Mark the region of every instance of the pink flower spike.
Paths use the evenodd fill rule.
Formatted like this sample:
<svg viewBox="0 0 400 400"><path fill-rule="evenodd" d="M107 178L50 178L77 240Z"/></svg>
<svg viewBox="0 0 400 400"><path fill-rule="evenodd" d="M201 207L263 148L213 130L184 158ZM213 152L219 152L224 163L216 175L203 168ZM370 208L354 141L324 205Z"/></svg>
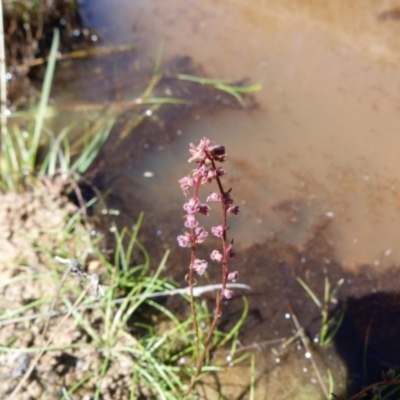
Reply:
<svg viewBox="0 0 400 400"><path fill-rule="evenodd" d="M194 263L192 267L199 275L203 275L208 266L208 264L205 260L195 259Z"/></svg>
<svg viewBox="0 0 400 400"><path fill-rule="evenodd" d="M239 277L239 273L238 271L234 271L234 272L229 273L227 277L228 280L235 282L237 281Z"/></svg>
<svg viewBox="0 0 400 400"><path fill-rule="evenodd" d="M222 297L226 298L227 299L231 299L233 297L234 293L232 290L227 289L223 289L222 292Z"/></svg>
<svg viewBox="0 0 400 400"><path fill-rule="evenodd" d="M219 262L221 262L223 258L223 256L219 251L215 250L213 251L212 252L210 256L211 260Z"/></svg>
<svg viewBox="0 0 400 400"><path fill-rule="evenodd" d="M213 235L220 238L223 236L224 229L222 225L217 225L219 226L212 227L211 230Z"/></svg>
<svg viewBox="0 0 400 400"><path fill-rule="evenodd" d="M214 201L218 202L221 201L222 197L221 194L219 194L215 192L210 192L210 193L206 200L207 202Z"/></svg>

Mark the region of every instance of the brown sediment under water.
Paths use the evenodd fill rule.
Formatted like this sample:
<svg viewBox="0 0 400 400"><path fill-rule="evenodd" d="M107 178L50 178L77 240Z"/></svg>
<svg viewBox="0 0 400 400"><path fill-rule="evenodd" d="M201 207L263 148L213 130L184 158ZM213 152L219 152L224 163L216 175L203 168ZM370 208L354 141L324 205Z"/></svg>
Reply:
<svg viewBox="0 0 400 400"><path fill-rule="evenodd" d="M205 136L228 148L227 184L233 188L232 195L243 211L230 224L229 236L234 237L240 256L233 266L240 271L240 282L250 284L250 315L244 326L241 345L258 347L256 399L323 399L318 379L302 344L292 346L282 353L277 339L288 339L296 329L288 308L290 303L307 337L313 338L319 332L320 312L295 278L300 277L322 298L326 276L333 286L341 277L345 279L337 300L340 306L349 298L345 320L334 347L321 349L316 345L314 357L326 385L327 369L331 369L335 382L335 393L343 393L347 375L351 390L356 390L379 376L365 373L363 354L366 335L371 335L369 358L380 368L396 367L397 349L380 343L396 336L396 293L400 263L400 166L398 159L400 136L398 125L400 114L400 47L397 39L400 33L400 11L395 2L298 0L245 2L234 0L222 2L185 0L163 1L87 1L82 8L85 23L92 25L104 39L103 45L117 45L137 42L150 59L155 56L162 41L165 64L177 56L188 56L203 68L208 77L240 79L262 83L262 90L254 96L259 106L251 110L201 109L174 117L166 123L149 114L149 122L158 127L149 137L143 128L127 137L121 146L104 149L99 186L113 190L109 200L122 211L117 221L122 225L133 224L139 211L145 211L145 241L150 252L156 253L172 247L172 255L165 273L176 280L182 280L189 255L176 246L175 239L182 229L183 197L176 181L189 173L187 146ZM227 367L227 372L218 377L233 398L240 398L240 392L250 381L249 372ZM113 78L126 96L136 63L121 56L108 69L116 68ZM239 298L226 305L227 325L237 317L243 304ZM382 305L387 312L387 320L377 322ZM87 97L92 89L85 87Z"/></svg>

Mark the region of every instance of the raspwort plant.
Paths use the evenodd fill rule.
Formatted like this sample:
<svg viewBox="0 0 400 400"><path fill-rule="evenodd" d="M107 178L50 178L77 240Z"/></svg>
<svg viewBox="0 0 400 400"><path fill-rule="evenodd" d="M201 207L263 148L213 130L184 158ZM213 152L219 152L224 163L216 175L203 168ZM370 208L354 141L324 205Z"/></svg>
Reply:
<svg viewBox="0 0 400 400"><path fill-rule="evenodd" d="M236 215L240 212L231 195L232 189L224 190L221 179L227 172L216 163L223 163L227 157L225 147L221 145L212 145L210 139L204 137L198 145L190 144L189 152L191 156L188 161L198 164L191 175L184 177L178 181L187 200L182 207L186 212L184 225L186 229L177 238L179 246L191 248L191 258L188 272L186 279L190 288L191 308L196 335L196 344L199 338L194 303L193 288L195 284L194 272L202 276L208 267L208 261L196 257L197 245L203 243L207 238L209 233L204 227L199 225L198 215L209 216L211 208L207 203L221 203L222 223L211 228L212 235L221 239L221 250L216 249L211 252L210 259L221 264L222 274L221 278L222 288L216 300L214 316L211 326L204 344L203 350L197 361L196 372L187 391L190 393L201 370L206 355L209 349L213 332L222 313L222 300L233 298L233 291L227 288L227 281L237 281L239 276L238 271L229 272L227 261L237 256L233 248L233 239L228 244L227 235L227 218L228 214ZM218 188L217 192L210 191L204 204L199 197L200 186L210 184L215 181Z"/></svg>

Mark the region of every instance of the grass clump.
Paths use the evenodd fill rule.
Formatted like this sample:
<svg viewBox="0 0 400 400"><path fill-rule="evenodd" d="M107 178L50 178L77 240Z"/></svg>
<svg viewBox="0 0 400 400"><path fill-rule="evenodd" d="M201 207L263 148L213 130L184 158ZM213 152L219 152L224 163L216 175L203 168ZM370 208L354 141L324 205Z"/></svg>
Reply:
<svg viewBox="0 0 400 400"><path fill-rule="evenodd" d="M29 363L23 374L16 364L10 373L19 378L8 398L15 398L30 391L35 381L46 388L46 381L54 369L60 375L53 379L53 389L60 393L60 398L76 395L82 397L87 393L91 398L150 399L178 399L182 397L188 382L194 371L195 349L191 317L180 319L164 305L165 298L177 290L172 283L161 277L161 273L167 261L168 251L164 256L157 268L152 267L149 256L137 238L141 218L134 230L114 231L117 245L112 260L96 249L96 241L84 240L78 258L82 260L90 248L94 250L85 268L73 259L57 258L65 262L64 272L57 263L52 262L49 255L48 261L53 268L34 277L22 274L6 281L1 285L9 290L22 284L34 286L35 282L46 283L47 290L41 289L39 297L11 310L3 309L0 318L0 329L15 327L6 344L0 347L0 356L11 361L17 354L19 358L28 357ZM212 342L215 349L236 338L244 316L228 334L217 331ZM196 306L201 335L206 335L211 316L205 303L199 302ZM201 374L218 370L218 366L206 366ZM234 346L231 351L232 362L236 362ZM30 375L35 370L35 379ZM31 344L26 345L27 336ZM35 331L34 339L30 336ZM62 373L68 369L68 374Z"/></svg>

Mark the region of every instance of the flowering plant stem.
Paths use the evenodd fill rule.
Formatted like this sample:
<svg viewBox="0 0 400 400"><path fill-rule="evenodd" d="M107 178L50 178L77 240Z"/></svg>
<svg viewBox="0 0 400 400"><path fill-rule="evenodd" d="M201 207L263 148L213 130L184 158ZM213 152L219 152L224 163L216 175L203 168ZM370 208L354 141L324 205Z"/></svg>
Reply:
<svg viewBox="0 0 400 400"><path fill-rule="evenodd" d="M232 189L225 191L220 178L226 173L221 167L217 167L216 162L223 162L226 158L225 148L221 146L211 146L209 139L203 138L198 146L191 144L189 152L192 156L188 162L197 162L197 167L190 176L182 178L179 182L187 199L192 186L194 191L183 207L186 212L185 219L185 225L190 231L184 231L177 239L181 247L191 247L191 258L187 280L190 290L190 302L195 334L196 347L196 369L188 388L187 395L192 391L200 373L206 356L210 349L214 331L222 314L222 302L224 298L229 299L233 296L233 292L227 288L227 280L237 281L239 272L228 273L228 260L237 256L233 250L233 240L228 245L227 236L227 213L238 215L239 207L234 204L230 194ZM194 272L202 275L208 267L207 261L196 258L197 244L202 243L209 234L204 228L199 226L197 214L208 216L211 208L206 204L201 203L199 199L199 193L201 185L210 183L215 180L217 184L219 193L211 192L207 198L207 202L215 201L221 203L222 215L221 224L211 228L212 234L221 239L222 253L217 250L213 250L210 256L211 260L221 264L221 290L216 299L214 316L201 352L199 346L200 340L193 293L196 282Z"/></svg>

